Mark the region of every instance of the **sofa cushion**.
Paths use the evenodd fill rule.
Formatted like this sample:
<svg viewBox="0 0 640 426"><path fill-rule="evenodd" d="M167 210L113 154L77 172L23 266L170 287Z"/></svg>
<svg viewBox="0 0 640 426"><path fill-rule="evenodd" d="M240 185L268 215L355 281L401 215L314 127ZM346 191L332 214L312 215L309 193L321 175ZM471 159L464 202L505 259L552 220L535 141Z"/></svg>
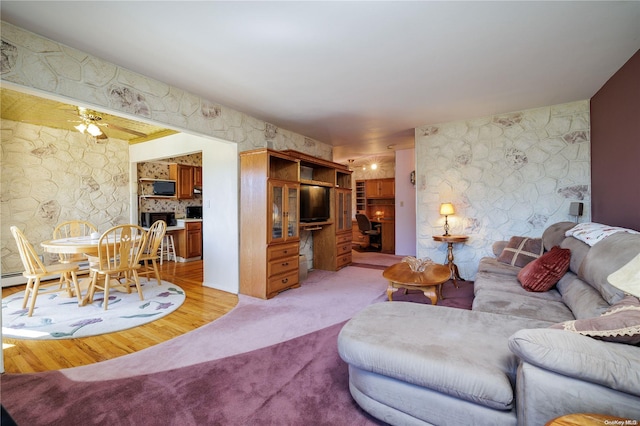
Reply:
<svg viewBox="0 0 640 426"><path fill-rule="evenodd" d="M599 292L587 283L580 279L573 272L568 271L560 280L556 285L556 289L560 292L562 300L572 312L576 319L582 319L595 317L600 315L611 306L604 300Z"/></svg>
<svg viewBox="0 0 640 426"><path fill-rule="evenodd" d="M563 249L558 246L554 246L551 250L539 258L525 266L518 274L518 279L526 290L533 291L548 291L554 286L567 271L569 267L571 252L567 249Z"/></svg>
<svg viewBox="0 0 640 426"><path fill-rule="evenodd" d="M524 289L517 281L516 275L509 275L492 272L478 272L475 279L474 286L474 294L477 295L485 291L502 292L510 294L516 294L528 297L537 298L550 301L562 302L562 295L557 291L553 289L546 292L530 292Z"/></svg>
<svg viewBox="0 0 640 426"><path fill-rule="evenodd" d="M509 340L509 348L525 362L570 377L598 384L634 395L640 395L640 358L637 354L638 348L634 346L600 341L574 333L570 333L560 330L548 329L523 329L515 333Z"/></svg>
<svg viewBox="0 0 640 426"><path fill-rule="evenodd" d="M569 270L576 274L580 274L580 269L587 254L591 247L586 244L572 237L566 237L559 246L562 248L571 250L571 258L569 268Z"/></svg>
<svg viewBox="0 0 640 426"><path fill-rule="evenodd" d="M624 298L625 294L623 291L612 286L608 281L609 275L618 270L628 263L636 256L640 253L640 234L636 234L623 232L618 232L604 239L593 246L586 255L580 270L579 277L599 291L603 298L611 305L616 303Z"/></svg>
<svg viewBox="0 0 640 426"><path fill-rule="evenodd" d="M497 260L508 265L519 267L523 267L532 261L538 258L542 255L544 249L541 238L534 238L519 236L512 236L507 245L499 256Z"/></svg>
<svg viewBox="0 0 640 426"><path fill-rule="evenodd" d="M566 238L566 231L574 227L576 223L572 222L559 222L549 226L543 231L542 238L545 250L549 251L552 247L560 245L562 241Z"/></svg>
<svg viewBox="0 0 640 426"><path fill-rule="evenodd" d="M475 295L472 305L472 310L514 316L542 321L547 321L549 326L555 322L569 321L575 319L575 317L569 308L561 301L546 300L538 297L533 297L532 293L522 294L507 293L497 290L484 290ZM555 289L550 292L556 292Z"/></svg>
<svg viewBox="0 0 640 426"><path fill-rule="evenodd" d="M482 405L501 410L511 410L514 405L514 388L518 359L507 348L508 337L519 329L529 327L549 327L548 321L534 321L521 318L444 307L403 302L384 302L371 305L356 314L342 329L338 338L338 351L343 360L356 368L410 383Z"/></svg>
<svg viewBox="0 0 640 426"><path fill-rule="evenodd" d="M500 274L509 276L513 281L516 277L521 268L513 266L508 265L504 263L498 261L497 258L487 257L482 257L479 263L478 269L478 273L486 272Z"/></svg>
<svg viewBox="0 0 640 426"><path fill-rule="evenodd" d="M636 345L640 344L640 301L637 297L631 296L626 296L623 300L612 306L601 315L596 317L563 322L559 324L554 324L550 328L562 329L598 339L606 341Z"/></svg>

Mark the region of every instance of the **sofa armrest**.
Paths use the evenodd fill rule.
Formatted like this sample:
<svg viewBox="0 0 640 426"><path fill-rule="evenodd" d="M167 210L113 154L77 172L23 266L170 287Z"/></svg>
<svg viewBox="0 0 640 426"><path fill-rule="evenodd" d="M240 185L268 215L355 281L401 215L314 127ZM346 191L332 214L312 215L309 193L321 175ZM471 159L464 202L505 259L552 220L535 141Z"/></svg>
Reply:
<svg viewBox="0 0 640 426"><path fill-rule="evenodd" d="M509 349L523 361L553 372L604 386L640 397L640 347L618 343L605 342L563 330L549 329L523 329L513 334L509 340Z"/></svg>

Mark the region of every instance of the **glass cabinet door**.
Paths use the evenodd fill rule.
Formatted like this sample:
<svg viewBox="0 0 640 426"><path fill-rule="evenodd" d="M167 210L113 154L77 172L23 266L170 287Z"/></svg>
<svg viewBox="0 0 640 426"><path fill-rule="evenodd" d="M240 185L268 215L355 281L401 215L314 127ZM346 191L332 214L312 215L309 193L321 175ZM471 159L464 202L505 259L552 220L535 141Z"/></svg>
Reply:
<svg viewBox="0 0 640 426"><path fill-rule="evenodd" d="M297 184L269 180L269 198L268 202L271 210L268 214L268 221L269 243L281 241L286 241L287 239L298 238L299 216L298 212L299 206L299 188Z"/></svg>
<svg viewBox="0 0 640 426"><path fill-rule="evenodd" d="M347 230L351 230L352 228L352 194L350 190L349 192L345 192L345 225Z"/></svg>
<svg viewBox="0 0 640 426"><path fill-rule="evenodd" d="M337 230L340 231L345 229L344 218L344 193L339 190L335 192L337 192L336 215L338 223L337 224Z"/></svg>
<svg viewBox="0 0 640 426"><path fill-rule="evenodd" d="M271 210L270 221L270 240L275 240L283 238L283 223L285 211L284 210L284 185L269 183Z"/></svg>
<svg viewBox="0 0 640 426"><path fill-rule="evenodd" d="M287 230L287 238L291 238L298 237L298 207L299 203L298 199L299 195L299 190L297 186L287 186L287 210L286 214Z"/></svg>
<svg viewBox="0 0 640 426"><path fill-rule="evenodd" d="M352 226L352 195L351 190L337 189L336 192L336 213L335 211L337 221L336 232L351 230Z"/></svg>

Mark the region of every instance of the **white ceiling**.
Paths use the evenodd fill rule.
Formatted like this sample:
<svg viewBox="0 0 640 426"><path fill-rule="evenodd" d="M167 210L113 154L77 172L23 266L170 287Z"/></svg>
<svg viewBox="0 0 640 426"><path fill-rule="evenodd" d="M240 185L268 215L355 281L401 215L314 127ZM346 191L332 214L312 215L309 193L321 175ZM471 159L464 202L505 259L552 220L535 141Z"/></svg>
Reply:
<svg viewBox="0 0 640 426"><path fill-rule="evenodd" d="M110 2L4 1L0 3L1 18L5 21L274 124L333 145L335 161L389 152L388 145L399 149L413 146L414 128L423 125L508 112L590 98L640 47L640 1L558 2L312 2L114 1Z"/></svg>

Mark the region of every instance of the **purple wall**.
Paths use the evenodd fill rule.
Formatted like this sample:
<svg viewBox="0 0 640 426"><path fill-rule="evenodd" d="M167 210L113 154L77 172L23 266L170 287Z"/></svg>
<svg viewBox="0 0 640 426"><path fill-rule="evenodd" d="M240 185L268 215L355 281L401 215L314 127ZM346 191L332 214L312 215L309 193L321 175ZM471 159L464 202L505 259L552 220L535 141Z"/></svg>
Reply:
<svg viewBox="0 0 640 426"><path fill-rule="evenodd" d="M621 69L617 71L591 99L591 127L592 221L617 226L640 230L640 49Z"/></svg>

